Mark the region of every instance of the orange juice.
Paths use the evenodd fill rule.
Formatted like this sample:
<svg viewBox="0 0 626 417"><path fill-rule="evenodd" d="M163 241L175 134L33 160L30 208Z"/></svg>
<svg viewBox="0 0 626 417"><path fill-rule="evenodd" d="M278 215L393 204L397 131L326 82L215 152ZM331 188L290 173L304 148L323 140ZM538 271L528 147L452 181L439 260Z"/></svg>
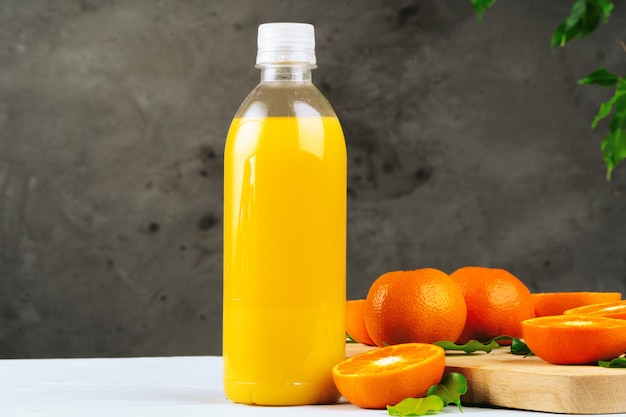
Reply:
<svg viewBox="0 0 626 417"><path fill-rule="evenodd" d="M332 381L331 368L345 358L346 155L345 141L338 119L332 116L305 117L278 116L234 118L225 147L224 210L224 302L223 332L224 386L226 396L234 402L274 405L333 403L340 397Z"/></svg>

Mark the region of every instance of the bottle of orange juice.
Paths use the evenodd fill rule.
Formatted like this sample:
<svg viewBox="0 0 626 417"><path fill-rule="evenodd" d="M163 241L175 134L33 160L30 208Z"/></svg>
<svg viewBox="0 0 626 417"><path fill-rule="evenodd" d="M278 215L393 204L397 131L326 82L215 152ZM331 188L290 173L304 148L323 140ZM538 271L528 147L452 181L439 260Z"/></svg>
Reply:
<svg viewBox="0 0 626 417"><path fill-rule="evenodd" d="M257 65L261 70L261 81L240 106L231 125L225 146L224 185L224 265L223 332L224 384L226 396L234 402L267 405L289 405L334 403L340 396L332 381L331 368L345 358L346 146L341 126L333 109L319 90L312 84L311 71L316 67L314 29L312 25L299 23L270 23L259 25Z"/></svg>

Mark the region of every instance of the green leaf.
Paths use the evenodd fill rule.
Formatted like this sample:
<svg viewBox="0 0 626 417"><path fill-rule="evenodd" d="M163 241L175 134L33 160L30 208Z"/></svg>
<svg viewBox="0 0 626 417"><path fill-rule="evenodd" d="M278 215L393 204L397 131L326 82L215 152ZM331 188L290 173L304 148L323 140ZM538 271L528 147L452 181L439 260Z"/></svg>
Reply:
<svg viewBox="0 0 626 417"><path fill-rule="evenodd" d="M601 148L607 170L606 179L610 180L613 169L623 160L626 158L626 134L623 129L618 129L618 130L609 132L602 141Z"/></svg>
<svg viewBox="0 0 626 417"><path fill-rule="evenodd" d="M602 14L606 23L610 15L613 5L610 0L576 0L572 6L570 14L554 31L551 42L552 47L564 46L566 42L585 37L595 30L599 24L601 19Z"/></svg>
<svg viewBox="0 0 626 417"><path fill-rule="evenodd" d="M513 339L509 336L499 336L486 342L480 342L476 340L471 340L465 344L459 345L454 343L450 341L441 341L433 343L441 347L447 351L462 351L466 353L473 353L479 351L489 353L493 350L501 347L498 341L505 340L509 340Z"/></svg>
<svg viewBox="0 0 626 417"><path fill-rule="evenodd" d="M602 367L609 368L626 368L626 358L622 357L617 358L613 359L610 361L598 361L598 365Z"/></svg>
<svg viewBox="0 0 626 417"><path fill-rule="evenodd" d="M576 0L572 6L570 14L555 30L552 37L551 45L552 47L563 46L569 40L576 38L582 29L587 12L587 4L586 0Z"/></svg>
<svg viewBox="0 0 626 417"><path fill-rule="evenodd" d="M613 87L620 81L621 77L608 71L604 68L599 68L599 69L588 75L585 78L578 81L578 84L585 84L587 85L596 84L606 88Z"/></svg>
<svg viewBox="0 0 626 417"><path fill-rule="evenodd" d="M441 398L435 395L430 395L424 398L408 398L403 400L394 406L387 405L388 414L391 416L422 416L430 412L438 412L445 406Z"/></svg>
<svg viewBox="0 0 626 417"><path fill-rule="evenodd" d="M597 0L597 2L600 7L601 8L604 15L604 23L608 22L611 12L614 7L614 4L609 0Z"/></svg>
<svg viewBox="0 0 626 417"><path fill-rule="evenodd" d="M615 110L609 126L610 130L613 131L626 128L626 79L621 79L619 84L613 97L614 110Z"/></svg>
<svg viewBox="0 0 626 417"><path fill-rule="evenodd" d="M467 380L463 374L455 372L445 374L440 383L429 388L427 392L427 396L434 395L439 396L445 405L452 404L450 403L456 404L460 411L462 412L460 396L465 394L467 391Z"/></svg>
<svg viewBox="0 0 626 417"><path fill-rule="evenodd" d="M513 338L511 344L511 353L516 355L520 355L529 356L534 355L532 351L530 349L526 344L526 343L522 341L518 338Z"/></svg>
<svg viewBox="0 0 626 417"><path fill-rule="evenodd" d="M592 128L596 127L599 121L610 115L615 105L616 111L611 123L610 131L614 131L620 128L622 119L626 116L626 103L622 99L626 94L626 83L621 77L618 84L618 85L613 96L608 100L602 103L601 104L598 112L591 124Z"/></svg>
<svg viewBox="0 0 626 417"><path fill-rule="evenodd" d="M612 99L614 112L609 125L609 133L604 139L601 146L602 153L607 167L607 180L610 180L613 169L622 161L626 158L626 79L622 78L617 86L616 91Z"/></svg>
<svg viewBox="0 0 626 417"><path fill-rule="evenodd" d="M610 115L613 110L613 106L618 97L613 96L611 99L605 102L601 103L600 107L598 112L591 123L591 127L595 129L598 123L603 119Z"/></svg>
<svg viewBox="0 0 626 417"><path fill-rule="evenodd" d="M484 11L495 4L495 0L471 0L472 3L474 7L477 17L478 21L481 22Z"/></svg>

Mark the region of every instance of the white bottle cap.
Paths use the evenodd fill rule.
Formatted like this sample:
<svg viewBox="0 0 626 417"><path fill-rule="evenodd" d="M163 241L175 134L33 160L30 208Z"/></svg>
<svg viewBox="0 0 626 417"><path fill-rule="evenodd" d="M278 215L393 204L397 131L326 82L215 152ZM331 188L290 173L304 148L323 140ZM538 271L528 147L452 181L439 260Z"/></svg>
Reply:
<svg viewBox="0 0 626 417"><path fill-rule="evenodd" d="M258 49L256 61L257 66L272 63L300 62L316 65L315 48L315 38L313 25L304 23L265 23L258 26L258 40L257 38Z"/></svg>

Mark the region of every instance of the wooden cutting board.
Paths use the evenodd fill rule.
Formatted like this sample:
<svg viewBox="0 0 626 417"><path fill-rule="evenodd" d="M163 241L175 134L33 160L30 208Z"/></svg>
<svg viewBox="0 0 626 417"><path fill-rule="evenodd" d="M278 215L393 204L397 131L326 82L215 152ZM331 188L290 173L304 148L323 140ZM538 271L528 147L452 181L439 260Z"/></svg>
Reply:
<svg viewBox="0 0 626 417"><path fill-rule="evenodd" d="M552 365L536 357L525 357L510 354L507 347L489 353L459 354L446 354L446 372L460 372L468 379L468 392L460 398L463 404L480 404L500 407L569 414L593 414L626 413L626 369L609 369L596 366L582 366ZM375 348L358 344L347 344L347 353L349 357Z"/></svg>

